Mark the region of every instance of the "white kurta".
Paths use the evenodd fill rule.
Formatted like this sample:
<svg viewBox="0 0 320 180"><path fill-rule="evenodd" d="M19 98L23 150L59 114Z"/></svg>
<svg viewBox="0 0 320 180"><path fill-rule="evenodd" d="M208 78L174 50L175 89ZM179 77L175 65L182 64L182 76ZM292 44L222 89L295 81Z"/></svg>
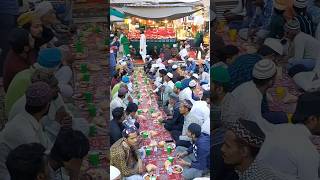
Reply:
<svg viewBox="0 0 320 180"><path fill-rule="evenodd" d="M205 72L203 72L200 76L200 81L207 81L209 84L210 80L210 76L209 73Z"/></svg>
<svg viewBox="0 0 320 180"><path fill-rule="evenodd" d="M144 62L145 62L146 54L147 56L146 43L146 36L143 34L141 34L140 39L140 55L141 55Z"/></svg>
<svg viewBox="0 0 320 180"><path fill-rule="evenodd" d="M302 180L318 180L318 174L319 160L320 156L317 150L315 144L314 146L310 139L311 134L305 125L281 124L275 127L273 133L267 133L265 140L263 144L257 157L257 159L261 160L267 165L285 174L287 174Z"/></svg>
<svg viewBox="0 0 320 180"><path fill-rule="evenodd" d="M320 58L320 53L319 49L320 45L320 41L309 35L302 32L300 32L295 38L293 42L294 42L294 58L298 60L305 59L310 59L319 60Z"/></svg>
<svg viewBox="0 0 320 180"><path fill-rule="evenodd" d="M82 131L85 135L88 135L89 131L89 125L86 119L82 118L77 118L73 117L71 112L69 111L62 98L60 94L59 94L57 99L52 101L51 102L49 110L48 115L43 117L41 121L43 125L46 129L47 134L51 141L54 142L56 137L58 134L60 130L60 124L55 120L56 114L60 107L64 107L67 112L72 116L72 128L76 130ZM24 94L13 106L9 114L8 121L11 121L15 116L21 112L25 112L26 97Z"/></svg>
<svg viewBox="0 0 320 180"><path fill-rule="evenodd" d="M243 113L245 117L241 117L243 118L257 123L262 130L266 133L266 132L270 132L274 126L274 125L270 123L265 119L262 116L261 107L263 96L262 94L257 88L253 81L249 81L245 83L244 83L239 86L231 93L237 102L238 102L242 109Z"/></svg>
<svg viewBox="0 0 320 180"><path fill-rule="evenodd" d="M203 121L208 120L206 119L210 119L210 110L206 101L195 101L193 104L192 108L190 112L190 113L199 118Z"/></svg>
<svg viewBox="0 0 320 180"><path fill-rule="evenodd" d="M8 174L7 169L5 164L6 158L9 152L19 146L19 145L31 143L39 143L43 145L46 149L50 150L52 146L52 143L44 131L42 125L30 114L25 111L22 111L14 117L11 121L6 124L5 128L1 131L0 136L0 177L2 178L7 177Z"/></svg>
<svg viewBox="0 0 320 180"><path fill-rule="evenodd" d="M126 105L122 99L118 97L116 97L111 101L110 106L110 121L113 119L112 112L115 108L119 107L123 107L125 110L127 106Z"/></svg>
<svg viewBox="0 0 320 180"><path fill-rule="evenodd" d="M182 49L179 53L179 54L182 60L186 60L185 57L188 56L188 52L186 48Z"/></svg>
<svg viewBox="0 0 320 180"><path fill-rule="evenodd" d="M179 94L179 101L188 100L190 100L193 104L194 102L194 100L192 98L192 90L188 87L186 87L186 88L182 90Z"/></svg>

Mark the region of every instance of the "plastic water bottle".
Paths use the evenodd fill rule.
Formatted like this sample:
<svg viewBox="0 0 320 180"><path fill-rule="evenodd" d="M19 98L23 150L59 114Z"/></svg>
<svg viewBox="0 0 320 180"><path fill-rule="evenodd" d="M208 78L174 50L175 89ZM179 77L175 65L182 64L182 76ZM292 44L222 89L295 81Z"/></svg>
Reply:
<svg viewBox="0 0 320 180"><path fill-rule="evenodd" d="M168 168L167 173L168 171L168 175L172 175L173 171L171 164Z"/></svg>

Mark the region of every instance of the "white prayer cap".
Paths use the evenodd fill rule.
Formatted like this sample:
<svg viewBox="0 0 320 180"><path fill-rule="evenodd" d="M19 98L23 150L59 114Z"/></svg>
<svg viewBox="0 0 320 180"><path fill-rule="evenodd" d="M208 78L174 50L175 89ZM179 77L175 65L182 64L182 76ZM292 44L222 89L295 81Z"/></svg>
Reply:
<svg viewBox="0 0 320 180"><path fill-rule="evenodd" d="M173 78L173 74L169 72L168 71L167 76L172 79Z"/></svg>
<svg viewBox="0 0 320 180"><path fill-rule="evenodd" d="M267 59L265 59L258 61L254 66L254 68L252 74L256 79L260 79L262 80L270 78L274 76L276 72L276 67L275 63L271 60Z"/></svg>
<svg viewBox="0 0 320 180"><path fill-rule="evenodd" d="M121 61L120 65L124 66L128 64L126 62L122 62Z"/></svg>
<svg viewBox="0 0 320 180"><path fill-rule="evenodd" d="M160 66L157 64L153 64L152 63L151 68L158 68Z"/></svg>
<svg viewBox="0 0 320 180"><path fill-rule="evenodd" d="M269 47L279 54L282 55L283 55L283 46L280 41L280 40L273 38L267 38L264 43L264 45L268 46Z"/></svg>
<svg viewBox="0 0 320 180"><path fill-rule="evenodd" d="M110 37L114 37L114 34L110 34Z"/></svg>
<svg viewBox="0 0 320 180"><path fill-rule="evenodd" d="M115 166L110 166L110 180L115 180L117 177L118 179L121 174L118 168L114 167Z"/></svg>
<svg viewBox="0 0 320 180"><path fill-rule="evenodd" d="M146 58L150 58L150 55L146 55Z"/></svg>
<svg viewBox="0 0 320 180"><path fill-rule="evenodd" d="M171 64L173 63L173 60L168 60L168 63Z"/></svg>
<svg viewBox="0 0 320 180"><path fill-rule="evenodd" d="M307 0L294 0L294 6L298 8L306 8L307 6Z"/></svg>
<svg viewBox="0 0 320 180"><path fill-rule="evenodd" d="M195 80L191 80L189 83L189 87L195 87L197 84Z"/></svg>
<svg viewBox="0 0 320 180"><path fill-rule="evenodd" d="M44 1L40 3L36 6L35 11L35 13L41 17L47 13L51 10L54 10L52 4L48 1Z"/></svg>
<svg viewBox="0 0 320 180"><path fill-rule="evenodd" d="M199 79L199 75L195 73L193 73L192 76L193 77L197 79Z"/></svg>
<svg viewBox="0 0 320 180"><path fill-rule="evenodd" d="M173 47L176 48L177 46L177 44L173 44Z"/></svg>
<svg viewBox="0 0 320 180"><path fill-rule="evenodd" d="M130 57L132 55L128 54L127 53L127 57Z"/></svg>
<svg viewBox="0 0 320 180"><path fill-rule="evenodd" d="M178 67L175 63L172 67L172 69L177 69Z"/></svg>
<svg viewBox="0 0 320 180"><path fill-rule="evenodd" d="M129 48L132 48L134 46L130 45Z"/></svg>

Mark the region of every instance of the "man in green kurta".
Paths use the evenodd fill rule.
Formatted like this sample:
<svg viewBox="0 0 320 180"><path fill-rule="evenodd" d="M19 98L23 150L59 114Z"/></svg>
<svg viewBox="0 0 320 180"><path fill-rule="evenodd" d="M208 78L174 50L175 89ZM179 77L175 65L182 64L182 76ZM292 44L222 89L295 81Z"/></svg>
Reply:
<svg viewBox="0 0 320 180"><path fill-rule="evenodd" d="M126 34L124 33L123 32L123 36L120 41L120 42L123 46L123 51L125 56L128 56L126 55L130 54L130 48L129 47L130 43L128 39Z"/></svg>
<svg viewBox="0 0 320 180"><path fill-rule="evenodd" d="M24 95L26 90L31 84L31 79L33 75L36 71L40 71L44 73L44 74L53 73L57 70L57 68L60 64L61 63L62 55L60 50L56 48L48 48L40 51L39 54L37 62L28 69L25 70L18 73L13 79L8 88L5 98L5 110L7 115L8 115L12 107L17 100Z"/></svg>

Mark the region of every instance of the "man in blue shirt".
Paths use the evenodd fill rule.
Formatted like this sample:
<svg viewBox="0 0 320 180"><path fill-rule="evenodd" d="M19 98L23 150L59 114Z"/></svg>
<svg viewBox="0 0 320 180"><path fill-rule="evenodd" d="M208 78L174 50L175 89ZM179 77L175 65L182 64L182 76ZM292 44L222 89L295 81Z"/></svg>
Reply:
<svg viewBox="0 0 320 180"><path fill-rule="evenodd" d="M193 73L195 72L196 68L196 63L195 63L193 58L188 58L187 62L186 63L187 65L186 70L187 72L192 74Z"/></svg>
<svg viewBox="0 0 320 180"><path fill-rule="evenodd" d="M192 139L192 144L188 149L183 147L177 147L177 152L176 156L180 165L181 163L184 167L183 175L184 179L189 180L199 177L203 176L203 175L210 167L210 136L201 132L201 126L195 123L191 123L188 128L187 136Z"/></svg>

